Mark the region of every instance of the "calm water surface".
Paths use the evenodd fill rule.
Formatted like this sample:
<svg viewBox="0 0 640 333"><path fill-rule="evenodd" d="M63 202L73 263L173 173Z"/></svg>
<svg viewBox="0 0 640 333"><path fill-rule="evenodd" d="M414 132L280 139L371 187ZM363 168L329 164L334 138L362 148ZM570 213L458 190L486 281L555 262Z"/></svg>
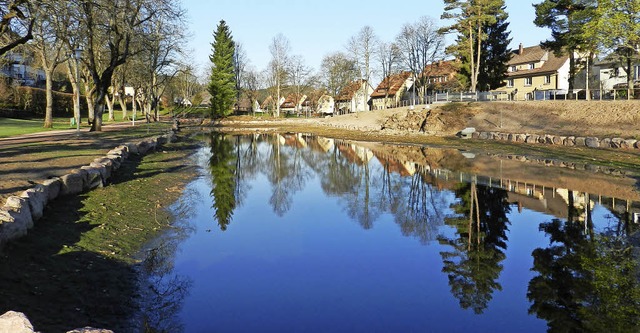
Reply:
<svg viewBox="0 0 640 333"><path fill-rule="evenodd" d="M458 332L633 331L638 329L640 298L637 264L632 255L635 249L629 242L640 212L633 180L594 172L548 167L541 163L430 148L355 143L294 134L240 136L206 135L207 146L197 154L204 174L190 184L176 210L189 212L181 222L190 228L177 247L162 285L170 291L175 283L182 292L174 293L173 318L187 332ZM563 183L578 187L563 189Z"/></svg>

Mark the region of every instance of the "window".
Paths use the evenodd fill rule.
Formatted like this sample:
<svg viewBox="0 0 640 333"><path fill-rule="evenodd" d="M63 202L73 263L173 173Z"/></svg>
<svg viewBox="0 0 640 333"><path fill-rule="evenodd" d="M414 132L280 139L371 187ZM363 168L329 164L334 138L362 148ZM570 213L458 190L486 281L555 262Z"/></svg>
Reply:
<svg viewBox="0 0 640 333"><path fill-rule="evenodd" d="M510 71L512 72L516 72L517 70L517 66L511 66Z"/></svg>
<svg viewBox="0 0 640 333"><path fill-rule="evenodd" d="M551 75L546 75L544 79L544 84L547 85L551 83Z"/></svg>
<svg viewBox="0 0 640 333"><path fill-rule="evenodd" d="M530 77L526 78L525 77L524 82L525 86L531 86L532 84L532 78Z"/></svg>
<svg viewBox="0 0 640 333"><path fill-rule="evenodd" d="M640 80L640 66L636 65L635 67L634 65L634 80Z"/></svg>
<svg viewBox="0 0 640 333"><path fill-rule="evenodd" d="M507 82L507 87L513 87L514 83L514 80L512 79L508 79Z"/></svg>
<svg viewBox="0 0 640 333"><path fill-rule="evenodd" d="M535 68L535 63L529 63L528 65L528 69L530 69L530 70Z"/></svg>

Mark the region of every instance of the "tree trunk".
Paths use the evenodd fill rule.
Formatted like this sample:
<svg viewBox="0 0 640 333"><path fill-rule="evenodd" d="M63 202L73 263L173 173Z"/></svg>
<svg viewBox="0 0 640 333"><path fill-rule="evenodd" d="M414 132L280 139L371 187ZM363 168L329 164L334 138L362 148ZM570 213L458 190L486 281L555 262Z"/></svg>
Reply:
<svg viewBox="0 0 640 333"><path fill-rule="evenodd" d="M474 74L475 72L475 64L473 44L473 28L470 22L469 24L469 58L470 62L471 78L471 85L470 90L475 91L476 87L476 83Z"/></svg>
<svg viewBox="0 0 640 333"><path fill-rule="evenodd" d="M72 87L73 95L73 106L74 108L73 113L76 120L80 120L80 99L77 97L80 96L80 87L79 83L76 79L75 71L75 67L72 68L72 62L67 61L67 74Z"/></svg>
<svg viewBox="0 0 640 333"><path fill-rule="evenodd" d="M573 99L574 88L575 86L574 82L575 78L575 55L573 50L571 50L569 56L570 63L569 68L569 84L568 93L570 98Z"/></svg>
<svg viewBox="0 0 640 333"><path fill-rule="evenodd" d="M110 96L106 96L105 100L107 105L109 117L108 115L108 121L115 121L114 111L115 95L114 93L113 96L109 97Z"/></svg>
<svg viewBox="0 0 640 333"><path fill-rule="evenodd" d="M53 128L53 99L52 84L53 86L52 77L52 70L46 70L45 73L46 89L45 87L46 97L46 106L45 113L44 128Z"/></svg>
<svg viewBox="0 0 640 333"><path fill-rule="evenodd" d="M126 96L123 96L124 92L125 91L120 91L118 97L118 102L122 110L122 120L123 120L127 119L128 113L126 101Z"/></svg>
<svg viewBox="0 0 640 333"><path fill-rule="evenodd" d="M634 94L634 83L632 62L632 57L627 55L626 60L627 84L628 85L627 94L627 100L631 100Z"/></svg>

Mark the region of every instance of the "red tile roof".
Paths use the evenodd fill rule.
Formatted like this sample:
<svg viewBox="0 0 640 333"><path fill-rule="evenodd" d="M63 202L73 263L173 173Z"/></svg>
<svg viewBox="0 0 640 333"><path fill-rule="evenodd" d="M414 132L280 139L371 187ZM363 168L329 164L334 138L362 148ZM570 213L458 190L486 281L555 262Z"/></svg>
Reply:
<svg viewBox="0 0 640 333"><path fill-rule="evenodd" d="M358 90L362 88L363 84L367 81L363 80L357 80L351 83L341 90L340 94L335 98L335 101L348 101L352 100L355 94Z"/></svg>
<svg viewBox="0 0 640 333"><path fill-rule="evenodd" d="M370 98L379 98L387 96L388 91L388 96L392 97L396 95L400 89L404 86L405 81L411 76L411 72L403 72L398 74L388 76L381 82L372 94Z"/></svg>
<svg viewBox="0 0 640 333"><path fill-rule="evenodd" d="M558 57L551 51L544 50L540 45L536 46L522 48L522 53L518 50L512 51L513 56L507 65L512 66L530 63L537 63L544 60L543 66L532 69L519 70L507 73L507 77L512 78L529 76L548 73L553 73L560 69L569 59L568 55Z"/></svg>

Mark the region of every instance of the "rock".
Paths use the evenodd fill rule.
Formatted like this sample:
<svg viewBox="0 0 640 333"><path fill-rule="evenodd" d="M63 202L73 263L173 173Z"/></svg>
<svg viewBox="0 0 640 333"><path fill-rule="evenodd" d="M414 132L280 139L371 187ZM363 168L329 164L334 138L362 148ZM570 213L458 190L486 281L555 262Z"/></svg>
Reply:
<svg viewBox="0 0 640 333"><path fill-rule="evenodd" d="M114 333L113 331L106 329L102 329L89 327L85 327L83 328L79 328L66 332L69 333Z"/></svg>
<svg viewBox="0 0 640 333"><path fill-rule="evenodd" d="M575 146L576 144L576 138L574 136L571 136L567 137L564 143L565 146Z"/></svg>
<svg viewBox="0 0 640 333"><path fill-rule="evenodd" d="M86 171L85 174L79 173L72 173L64 175L60 179L62 183L60 194L64 196L69 195L73 195L81 193L83 191L86 174Z"/></svg>
<svg viewBox="0 0 640 333"><path fill-rule="evenodd" d="M134 154L139 154L138 147L136 144L132 143L128 143L125 145L127 145L129 152L129 153Z"/></svg>
<svg viewBox="0 0 640 333"><path fill-rule="evenodd" d="M110 154L105 157L110 160L112 165L111 170L112 168L112 172L116 170L121 166L122 158L120 155L114 155Z"/></svg>
<svg viewBox="0 0 640 333"><path fill-rule="evenodd" d="M626 139L628 140L624 140L623 148L628 149L633 149L637 143L638 141L634 139Z"/></svg>
<svg viewBox="0 0 640 333"><path fill-rule="evenodd" d="M87 176L86 181L84 185L84 190L91 190L99 187L103 187L104 185L103 177L104 167L98 168L91 166L84 166L80 168L87 172Z"/></svg>
<svg viewBox="0 0 640 333"><path fill-rule="evenodd" d="M490 135L489 136L489 132L480 132L479 137L480 138L478 139L485 140L489 139Z"/></svg>
<svg viewBox="0 0 640 333"><path fill-rule="evenodd" d="M31 214L31 210L29 206L29 200L22 197L12 196L7 199L3 208L17 221L24 224L28 228L33 227L33 217Z"/></svg>
<svg viewBox="0 0 640 333"><path fill-rule="evenodd" d="M621 148L622 144L625 141L621 138L612 138L611 141L611 148Z"/></svg>
<svg viewBox="0 0 640 333"><path fill-rule="evenodd" d="M600 147L603 148L611 148L611 139L609 138L605 138L600 141Z"/></svg>
<svg viewBox="0 0 640 333"><path fill-rule="evenodd" d="M47 188L48 196L48 200L49 202L56 199L60 193L61 189L61 185L62 183L60 179L61 178L56 178L58 177L46 180L41 184L46 188Z"/></svg>
<svg viewBox="0 0 640 333"><path fill-rule="evenodd" d="M538 143L539 137L539 136L540 135L532 134L527 137L525 142L528 143Z"/></svg>
<svg viewBox="0 0 640 333"><path fill-rule="evenodd" d="M544 140L545 138L545 142L546 144L550 144L552 145L554 141L554 138L556 138L552 135L547 135L549 134L545 135Z"/></svg>
<svg viewBox="0 0 640 333"><path fill-rule="evenodd" d="M22 193L21 197L27 199L33 220L39 220L43 215L44 210L49 199L48 188L43 185L39 184L32 188L27 190Z"/></svg>
<svg viewBox="0 0 640 333"><path fill-rule="evenodd" d="M525 134L516 134L515 139L516 142L525 142L527 137L527 135Z"/></svg>
<svg viewBox="0 0 640 333"><path fill-rule="evenodd" d="M585 140L585 146L589 147L590 148L599 148L599 139L596 137L587 137Z"/></svg>
<svg viewBox="0 0 640 333"><path fill-rule="evenodd" d="M17 219L15 215L4 209L0 209L0 247L8 242L21 237L27 234L27 226L24 220Z"/></svg>
<svg viewBox="0 0 640 333"><path fill-rule="evenodd" d="M575 140L575 145L581 147L586 146L586 138L582 137L576 137Z"/></svg>
<svg viewBox="0 0 640 333"><path fill-rule="evenodd" d="M552 143L555 145L563 145L563 144L566 139L566 137L560 136L554 136L552 140Z"/></svg>
<svg viewBox="0 0 640 333"><path fill-rule="evenodd" d="M166 136L164 135L160 136L159 135L156 139L157 144L160 145L166 144L168 141Z"/></svg>
<svg viewBox="0 0 640 333"><path fill-rule="evenodd" d="M13 311L9 311L0 316L0 332L5 333L34 333L34 329L33 326L28 319L23 313Z"/></svg>

